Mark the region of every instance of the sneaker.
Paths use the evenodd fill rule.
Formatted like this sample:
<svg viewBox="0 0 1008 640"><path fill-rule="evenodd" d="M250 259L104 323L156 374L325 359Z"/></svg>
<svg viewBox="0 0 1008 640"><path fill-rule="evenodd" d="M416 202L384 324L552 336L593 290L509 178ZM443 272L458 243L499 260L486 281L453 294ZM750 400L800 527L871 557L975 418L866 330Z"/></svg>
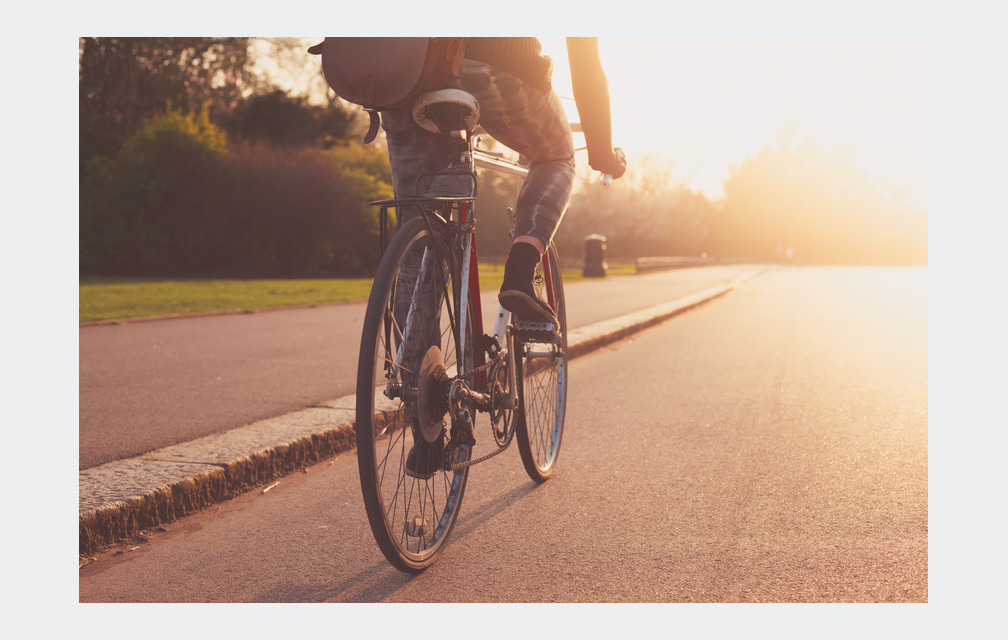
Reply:
<svg viewBox="0 0 1008 640"><path fill-rule="evenodd" d="M554 327L558 327L557 318L548 304L538 297L533 286L535 270L541 259L538 249L526 242L516 242L511 248L505 264L504 275L498 299L503 307L515 315L516 319L527 322L551 323Z"/></svg>
<svg viewBox="0 0 1008 640"><path fill-rule="evenodd" d="M428 443L422 439L415 441L407 456L405 472L407 476L423 480L429 479L435 476L437 472L444 468L444 439L439 437L435 443Z"/></svg>
<svg viewBox="0 0 1008 640"><path fill-rule="evenodd" d="M516 316L519 321L551 323L555 329L559 327L556 316L548 304L536 296L517 289L507 289L500 291L498 298L502 306Z"/></svg>

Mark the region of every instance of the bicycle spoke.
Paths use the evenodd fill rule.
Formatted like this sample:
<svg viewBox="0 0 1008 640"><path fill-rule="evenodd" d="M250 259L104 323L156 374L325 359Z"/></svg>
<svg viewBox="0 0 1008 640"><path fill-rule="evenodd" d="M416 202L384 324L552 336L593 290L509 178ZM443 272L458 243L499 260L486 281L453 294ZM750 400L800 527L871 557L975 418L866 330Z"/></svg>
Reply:
<svg viewBox="0 0 1008 640"><path fill-rule="evenodd" d="M409 515L413 497L412 490L406 492L407 483L401 482L403 493L404 510L403 513L403 527L401 528L400 539L401 544L405 541L405 545L408 549L407 526L408 528ZM410 477L411 483L409 481L410 489L415 481ZM400 481L403 480L409 476L400 476Z"/></svg>
<svg viewBox="0 0 1008 640"><path fill-rule="evenodd" d="M395 446L397 441L404 441L405 437L405 429L401 429L396 435L389 437L389 442L386 448L385 454L376 462L379 472L379 484L383 483L384 478L384 474L390 454ZM402 411L402 406L396 413L401 415Z"/></svg>
<svg viewBox="0 0 1008 640"><path fill-rule="evenodd" d="M530 427L530 435L534 442L537 459L542 460L548 452L548 440L551 430L548 422L550 418L548 411L549 404L548 400L556 386L552 385L553 377L549 375L549 369L536 373L531 385L532 391L531 407L532 411L532 423ZM543 385L544 378L548 385Z"/></svg>

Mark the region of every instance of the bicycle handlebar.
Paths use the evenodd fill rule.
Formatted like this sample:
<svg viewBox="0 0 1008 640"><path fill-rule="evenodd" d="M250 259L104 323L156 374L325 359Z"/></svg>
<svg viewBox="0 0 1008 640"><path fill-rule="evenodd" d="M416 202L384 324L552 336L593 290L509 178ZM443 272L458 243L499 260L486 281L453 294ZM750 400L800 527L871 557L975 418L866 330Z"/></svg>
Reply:
<svg viewBox="0 0 1008 640"><path fill-rule="evenodd" d="M601 180L600 185L603 189L607 189L611 183L613 178L611 174L607 174L603 173ZM625 168L626 162L626 157L624 152L619 148L615 148L614 150L617 156Z"/></svg>
<svg viewBox="0 0 1008 640"><path fill-rule="evenodd" d="M613 179L612 175L603 173L601 178L600 185L602 189L607 189L611 183ZM580 122L570 122L570 128L572 133L584 133L583 129ZM624 152L619 148L614 148L615 152L625 167L626 159Z"/></svg>

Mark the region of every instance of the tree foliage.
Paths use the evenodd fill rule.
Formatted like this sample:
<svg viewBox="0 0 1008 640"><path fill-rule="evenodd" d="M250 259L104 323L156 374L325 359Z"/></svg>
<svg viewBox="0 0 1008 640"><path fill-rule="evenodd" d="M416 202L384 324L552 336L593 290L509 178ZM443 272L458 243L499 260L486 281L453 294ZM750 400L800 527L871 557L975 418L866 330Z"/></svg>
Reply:
<svg viewBox="0 0 1008 640"><path fill-rule="evenodd" d="M86 273L170 276L283 276L356 275L374 267L377 256L377 221L367 201L391 196L388 162L383 152L350 141L354 115L338 105L318 106L279 90L252 64L250 38L83 38L80 42L80 269ZM304 60L294 39L275 39L269 43L282 62ZM304 76L304 68L290 71Z"/></svg>
<svg viewBox="0 0 1008 640"><path fill-rule="evenodd" d="M599 189L588 173L581 173L581 188L576 192L556 238L562 254L581 256L584 236L592 232L606 235L609 254L615 258L635 258L649 255L682 256L706 255L726 259L740 258L775 261L788 258L789 249L803 262L862 264L927 264L927 211L910 199L904 189L872 178L849 150L828 148L812 136L799 138L795 129L785 129L778 135L777 140L729 171L723 200L711 201L701 194L675 184L671 177L671 166L654 157L635 159L627 176L607 191Z"/></svg>
<svg viewBox="0 0 1008 640"><path fill-rule="evenodd" d="M710 248L706 221L714 205L702 195L676 184L671 176L671 165L654 156L646 156L635 160L627 175L605 191L598 186L598 177L583 169L580 175L581 186L574 195L555 241L563 254L580 256L583 251L583 237L589 234L606 235L609 254L617 259L631 259L644 256L681 255L699 255Z"/></svg>
<svg viewBox="0 0 1008 640"><path fill-rule="evenodd" d="M248 38L110 38L100 37L80 39L79 90L80 146L82 163L95 154L111 156L117 151L121 142L146 120L170 106L195 113L206 104L212 119L233 109L245 94L261 88L262 80L251 71Z"/></svg>
<svg viewBox="0 0 1008 640"><path fill-rule="evenodd" d="M904 190L872 178L849 150L829 149L812 136L799 138L795 130L782 130L774 145L766 145L754 156L732 170L725 184L726 197L722 208L711 217L710 224L719 254L744 256L761 259L777 259L782 251L791 246L803 261L835 263L927 264L927 211L908 198Z"/></svg>
<svg viewBox="0 0 1008 640"><path fill-rule="evenodd" d="M368 272L377 262L376 213L365 202L391 196L391 174L384 148L357 142L359 111L345 106L329 93L330 104L323 107L277 89L253 62L252 52L265 48L274 63L292 65L290 75L306 88L319 79L318 60L307 57L298 39L196 38L81 38L80 43L80 267L82 272L160 275L348 275ZM729 171L723 200L715 202L676 183L671 165L655 157L633 158L628 174L607 191L597 188L597 177L582 166L576 190L555 239L565 260L576 262L583 254L583 237L596 232L607 236L610 257L626 259L650 255L739 257L774 260L789 246L806 262L927 264L927 212L897 187L874 180L847 151L828 149L812 137L799 138L794 130L784 130L774 142ZM503 211L515 203L519 179L481 170L477 202L481 256L503 256L508 250L510 221Z"/></svg>
<svg viewBox="0 0 1008 640"><path fill-rule="evenodd" d="M197 115L174 110L152 118L125 142L113 159L97 158L88 163L81 186L80 268L85 273L160 276L314 276L359 275L377 266L377 214L365 202L392 196L383 171L374 176L366 168L383 166L376 160L347 168L337 154L310 147L280 148L261 143L225 144L223 133L209 121L206 108ZM378 153L374 149L358 152L357 156Z"/></svg>
<svg viewBox="0 0 1008 640"><path fill-rule="evenodd" d="M330 147L349 136L352 131L354 116L346 110L337 107L310 105L304 97L290 96L278 89L268 93L252 95L238 103L235 107L222 121L223 126L236 137L249 141L261 141L280 146L292 146L305 145Z"/></svg>
<svg viewBox="0 0 1008 640"><path fill-rule="evenodd" d="M81 267L85 270L113 272L122 271L162 271L174 257L172 248L185 237L186 230L179 228L194 211L177 209L177 200L192 191L205 192L221 170L221 157L225 152L224 135L208 121L207 110L203 109L199 114L184 114L179 110L171 110L148 121L126 141L111 160L98 155L87 163L81 185Z"/></svg>

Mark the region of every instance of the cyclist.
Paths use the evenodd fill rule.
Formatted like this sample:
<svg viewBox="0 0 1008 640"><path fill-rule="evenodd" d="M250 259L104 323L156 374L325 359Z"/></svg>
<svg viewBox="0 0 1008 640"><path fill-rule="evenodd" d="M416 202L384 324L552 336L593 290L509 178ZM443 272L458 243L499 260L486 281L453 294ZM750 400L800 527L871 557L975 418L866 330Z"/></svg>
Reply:
<svg viewBox="0 0 1008 640"><path fill-rule="evenodd" d="M458 75L448 85L474 94L480 106L480 125L499 142L530 159L528 175L521 188L515 209L516 219L513 243L506 261L504 278L499 295L501 305L522 320L558 324L553 311L533 291L534 270L556 232L571 195L575 167L573 143L568 119L551 84L552 60L541 53L541 43L534 37L467 38L465 53ZM608 82L600 60L597 38L566 38L575 101L587 144L588 162L593 169L617 178L625 174L625 160L612 144ZM432 133L417 125L408 109L383 111L381 124L385 130L396 198L411 196L418 176L446 168L457 151L445 136Z"/></svg>
<svg viewBox="0 0 1008 640"><path fill-rule="evenodd" d="M515 209L516 219L513 242L506 260L504 278L499 294L500 304L522 321L560 323L547 303L538 297L533 287L534 271L555 233L570 199L575 167L573 141L568 119L551 84L552 60L542 54L539 39L530 37L499 38L468 38L458 74L447 86L464 90L476 97L480 108L480 124L493 138L529 159L529 172L521 187ZM625 160L612 144L608 82L602 66L596 38L567 38L567 47L574 96L587 146L589 166L616 179L625 173ZM396 198L413 196L418 177L447 168L458 150L447 136L426 131L415 122L409 109L389 109L382 111L382 126L385 130ZM407 457L406 474L419 478L430 478L444 462L444 443L440 438L431 444L415 434L414 443ZM406 354L407 370L416 370L421 353ZM437 344L437 323L423 329L429 336L428 344ZM396 308L409 309L408 299L396 303ZM403 217L417 213L406 210Z"/></svg>

